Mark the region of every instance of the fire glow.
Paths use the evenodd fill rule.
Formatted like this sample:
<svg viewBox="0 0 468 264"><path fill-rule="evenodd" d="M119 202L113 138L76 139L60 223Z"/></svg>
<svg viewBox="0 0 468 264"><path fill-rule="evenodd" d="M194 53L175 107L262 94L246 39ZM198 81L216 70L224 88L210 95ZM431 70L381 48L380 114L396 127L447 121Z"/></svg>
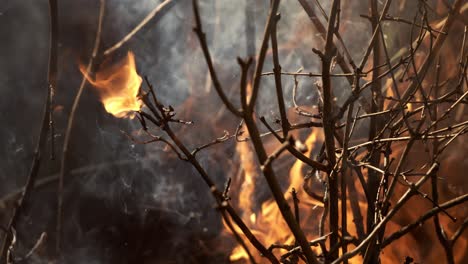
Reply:
<svg viewBox="0 0 468 264"><path fill-rule="evenodd" d="M250 222L246 221L254 234L258 236L264 243L270 245L279 243L289 245L294 244L294 238L287 225L282 218L280 210L273 199L269 199L262 204L258 212L252 212L254 207L252 203L256 187L254 183L257 176L258 178L256 165L244 161L252 156L252 152L247 143L240 142L237 146L237 151L241 158L242 169L244 176L244 183L238 198L239 204L243 211L244 218L249 218ZM304 209L317 206L316 202L311 199L301 188L302 182L304 177L303 172L304 163L298 160L293 165L289 171L289 186L284 194L287 200L292 203L293 198L290 190L294 189L298 190L297 197L301 202L299 205ZM316 131L312 131L307 138L305 142L307 149L306 155L310 155L313 148L317 141L323 140L321 134ZM248 261L248 255L242 247L239 245L232 250L229 260L233 262L240 261ZM311 227L306 224L314 218L310 210L304 211L300 221L305 230L310 231ZM229 233L229 229L225 230Z"/></svg>
<svg viewBox="0 0 468 264"><path fill-rule="evenodd" d="M138 97L139 89L142 82L142 78L138 74L136 70L136 65L134 55L131 51L127 55L123 60L116 64L98 71L95 75L94 79L87 74L85 67L80 66L80 70L86 78L93 86L97 88L100 98L107 112L118 118L123 118L127 117L132 119L135 115L134 111L139 111L142 106L142 102Z"/></svg>

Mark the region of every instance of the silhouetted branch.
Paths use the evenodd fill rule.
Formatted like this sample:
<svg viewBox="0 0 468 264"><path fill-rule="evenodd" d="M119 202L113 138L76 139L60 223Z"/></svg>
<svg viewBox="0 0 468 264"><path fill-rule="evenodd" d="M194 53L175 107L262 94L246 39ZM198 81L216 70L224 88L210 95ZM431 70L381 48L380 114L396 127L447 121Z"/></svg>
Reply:
<svg viewBox="0 0 468 264"><path fill-rule="evenodd" d="M434 163L428 171L418 182L414 184L405 192L394 206L388 213L373 229L361 243L354 249L344 254L332 262L332 264L342 263L341 262L354 256L359 253L361 249L369 243L374 237L385 225L401 208L416 192L434 173L437 173L439 166L437 163Z"/></svg>
<svg viewBox="0 0 468 264"><path fill-rule="evenodd" d="M382 243L381 247L382 249L389 245L398 239L410 232L416 228L420 227L424 222L430 219L435 215L443 211L468 201L468 194L465 194L439 205L439 207L436 207L430 210L418 218L417 220L410 224L401 228L400 230L392 234L385 239Z"/></svg>
<svg viewBox="0 0 468 264"><path fill-rule="evenodd" d="M150 22L155 19L159 18L159 14L165 12L173 6L177 1L178 0L165 0L165 1L161 3L157 6L131 31L126 35L121 40L105 50L102 55L108 55L112 53L118 49L124 44L130 40L134 35Z"/></svg>

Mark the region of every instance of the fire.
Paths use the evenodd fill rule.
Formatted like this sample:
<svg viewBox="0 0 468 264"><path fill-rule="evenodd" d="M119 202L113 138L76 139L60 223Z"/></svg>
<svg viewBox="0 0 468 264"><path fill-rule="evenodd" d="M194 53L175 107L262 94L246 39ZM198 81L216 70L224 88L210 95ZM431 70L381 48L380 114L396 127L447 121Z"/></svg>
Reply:
<svg viewBox="0 0 468 264"><path fill-rule="evenodd" d="M244 179L239 196L239 206L243 211L243 217L246 223L252 231L260 240L263 244L268 246L276 243L288 245L295 245L294 237L283 219L280 211L275 201L271 199L266 201L259 207L254 206L255 183L254 179L259 176L257 166L254 161L253 154L248 142L239 142L236 149L240 157L244 175ZM290 177L289 186L285 190L284 196L290 203L292 208L293 200L291 193L292 188L298 191L297 195L300 202L299 206L303 209L308 208L309 213L311 206L315 206L314 201L302 191L301 185L304 177L302 170L305 165L300 161L296 161L289 171ZM248 260L248 255L241 246L236 246L231 253L230 260L233 261ZM313 130L304 143L308 150L304 155L310 155L314 145L319 139L320 134ZM307 210L301 210L303 214L301 217L301 223L304 229L310 231L307 223L311 221L312 214L304 212ZM282 251L275 251L275 253L285 253ZM252 252L256 252L253 248ZM236 230L240 233L242 231Z"/></svg>
<svg viewBox="0 0 468 264"><path fill-rule="evenodd" d="M248 142L241 142L237 145L236 150L238 151L241 163L241 168L243 172L243 176L244 180L241 186L241 190L239 196L239 205L242 209L244 213L245 218L249 218L251 224L254 224L256 221L256 214L252 211L253 207L253 196L255 192L255 181L258 177L258 171L256 167L254 153L250 146Z"/></svg>
<svg viewBox="0 0 468 264"><path fill-rule="evenodd" d="M234 249L231 254L229 258L230 261L233 262L244 259L246 260L248 259L248 255L242 247L239 246L235 248Z"/></svg>
<svg viewBox="0 0 468 264"><path fill-rule="evenodd" d="M240 189L239 200L239 207L242 208L244 214L244 218L249 218L250 224L256 224L256 214L253 210L254 205L253 205L255 189L255 182L259 175L259 170L257 165L255 161L255 155L253 150L249 142L239 142L236 147L236 151L238 152L240 159L241 169L241 173L243 173L243 182ZM247 93L250 94L252 89L251 85L249 82L247 88ZM248 136L247 129L244 124L243 131L245 131L245 136Z"/></svg>
<svg viewBox="0 0 468 264"><path fill-rule="evenodd" d="M142 78L138 74L136 70L136 65L134 55L132 52L128 52L126 58L114 65L96 72L94 80L86 73L86 67L80 66L80 70L88 81L97 88L102 102L107 112L119 118L134 118L135 114L134 112L140 110L142 103L138 96L140 86L142 82Z"/></svg>

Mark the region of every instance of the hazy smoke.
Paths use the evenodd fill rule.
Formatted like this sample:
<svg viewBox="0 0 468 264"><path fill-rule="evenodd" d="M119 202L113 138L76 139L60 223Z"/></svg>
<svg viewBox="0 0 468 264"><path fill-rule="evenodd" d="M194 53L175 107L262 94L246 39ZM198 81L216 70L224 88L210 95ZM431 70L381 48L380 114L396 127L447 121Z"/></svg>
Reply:
<svg viewBox="0 0 468 264"><path fill-rule="evenodd" d="M213 206L209 191L189 164L180 161L161 144L143 146L133 144L119 130L133 133L140 128L137 121L117 120L105 112L92 88L88 87L83 96L78 112L70 149L72 153L71 167L75 169L67 181L65 204L65 263L214 263L226 262L226 252L218 252L219 248L229 243L215 240L222 228L220 218ZM24 185L37 136L42 106L45 98L48 45L48 9L46 0L26 1L3 0L0 6L0 59L0 121L3 127L0 131L0 195L5 195ZM194 120L196 124L189 128L177 128L184 140L192 147L205 143L222 134L223 129L234 130L237 120L230 118L214 92L198 42L192 31L193 24L190 0L178 0L171 10L155 23L148 25L114 55L116 60L131 49L135 54L139 73L149 77L163 103L175 106L182 118ZM202 0L200 6L203 24L217 69L227 93L238 106L239 68L235 58L251 56L249 49L258 50L260 43L270 1ZM66 120L81 78L77 63L86 63L89 57L96 28L99 0L59 1L60 49L59 82L56 101L56 152L60 154ZM302 67L305 72L319 72L320 59L312 52L312 48L321 48L323 44L298 1L283 1L278 29L281 63L284 71L295 71ZM44 230L49 233L48 248L53 248L53 232L55 225L55 183L36 189L27 215L22 220L18 233L18 255L26 252ZM161 1L149 0L108 0L106 8L102 48L108 48L124 36ZM220 187L227 180L226 170L236 172L234 143L228 143L200 155L200 160ZM359 59L369 38L369 24L354 15L352 19L344 18L341 29L343 37L355 59ZM278 117L273 77L265 77L262 81L258 113L270 119ZM300 77L298 103L310 105L319 104L315 78ZM60 159L53 161L44 159L40 177L57 175ZM252 9L254 41L249 42L246 37L246 4ZM282 77L287 106L292 106L293 78ZM347 94L340 87L345 86L345 80L334 80L339 101ZM6 223L11 207L0 204L2 226ZM268 55L263 71L272 71L273 65ZM368 12L359 4L349 4L358 13ZM329 1L322 1L327 11ZM34 259L40 264L44 259Z"/></svg>

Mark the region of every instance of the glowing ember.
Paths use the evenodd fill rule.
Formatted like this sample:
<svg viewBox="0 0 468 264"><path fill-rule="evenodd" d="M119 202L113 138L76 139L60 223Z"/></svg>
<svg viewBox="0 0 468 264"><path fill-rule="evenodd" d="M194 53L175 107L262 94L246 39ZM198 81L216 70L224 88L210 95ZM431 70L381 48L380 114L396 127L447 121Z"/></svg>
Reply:
<svg viewBox="0 0 468 264"><path fill-rule="evenodd" d="M253 212L250 216L250 220L252 224L255 224L256 220L256 214L254 213Z"/></svg>
<svg viewBox="0 0 468 264"><path fill-rule="evenodd" d="M135 59L133 53L129 52L126 58L117 64L107 68L98 71L95 75L95 80L86 74L86 69L80 65L80 69L90 83L97 88L102 102L107 112L119 118L134 118L135 114L134 111L138 111L142 106L142 102L137 98L142 79L136 71Z"/></svg>

